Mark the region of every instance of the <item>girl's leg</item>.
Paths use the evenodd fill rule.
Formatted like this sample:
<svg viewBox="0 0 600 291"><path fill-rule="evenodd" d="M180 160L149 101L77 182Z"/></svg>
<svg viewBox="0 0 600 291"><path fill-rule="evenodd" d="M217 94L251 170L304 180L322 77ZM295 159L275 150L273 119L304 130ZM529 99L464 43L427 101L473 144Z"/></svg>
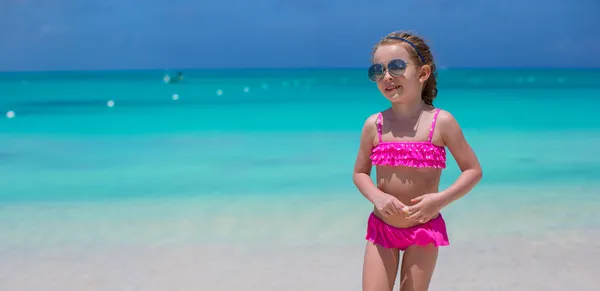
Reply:
<svg viewBox="0 0 600 291"><path fill-rule="evenodd" d="M409 247L404 251L401 268L400 291L427 291L432 277L437 260L438 254L438 248L432 244L423 247L415 245Z"/></svg>
<svg viewBox="0 0 600 291"><path fill-rule="evenodd" d="M364 258L362 280L362 291L392 291L398 270L399 262L399 253L398 249L388 249L368 241L367 242Z"/></svg>

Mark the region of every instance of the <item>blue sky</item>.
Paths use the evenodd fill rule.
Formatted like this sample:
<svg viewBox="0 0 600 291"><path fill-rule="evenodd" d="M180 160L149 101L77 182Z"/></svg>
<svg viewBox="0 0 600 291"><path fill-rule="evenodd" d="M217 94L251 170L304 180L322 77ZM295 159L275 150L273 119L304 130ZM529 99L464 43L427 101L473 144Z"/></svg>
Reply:
<svg viewBox="0 0 600 291"><path fill-rule="evenodd" d="M501 1L479 0L383 0L377 1L327 0L222 0L218 1L192 0L153 1L149 0L1 0L0 8L0 71L43 70L210 68L353 67L367 66L372 45L381 37L390 31L406 29L419 33L430 41L440 67L600 67L600 0L507 0Z"/></svg>

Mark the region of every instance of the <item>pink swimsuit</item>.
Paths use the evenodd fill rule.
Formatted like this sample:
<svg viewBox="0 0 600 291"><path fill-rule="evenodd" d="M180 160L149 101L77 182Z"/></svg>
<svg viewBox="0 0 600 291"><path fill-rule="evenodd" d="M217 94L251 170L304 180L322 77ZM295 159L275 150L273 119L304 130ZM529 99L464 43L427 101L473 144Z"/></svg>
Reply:
<svg viewBox="0 0 600 291"><path fill-rule="evenodd" d="M410 142L395 142L391 141L387 142L382 141L382 134L383 118L380 112L377 121L377 130L379 143L373 148L371 158L373 165L380 166L400 166L422 168L446 168L446 152L444 147L438 146L432 143L433 134L435 129L437 119L440 109L436 109L427 141L423 142L416 141Z"/></svg>
<svg viewBox="0 0 600 291"><path fill-rule="evenodd" d="M435 128L436 122L440 109L436 109L427 142L386 142L382 141L382 135L383 117L380 112L376 122L379 142L373 149L371 156L372 164L378 166L404 167L421 168L437 168L442 169L446 167L446 152L444 147L438 146L432 143L432 139ZM389 225L373 213L371 213L368 220L366 239L385 248L396 248L402 250L406 250L409 246L414 245L424 246L432 243L436 247L450 245L446 229L446 225L441 213L435 218L425 223L407 228L400 228Z"/></svg>

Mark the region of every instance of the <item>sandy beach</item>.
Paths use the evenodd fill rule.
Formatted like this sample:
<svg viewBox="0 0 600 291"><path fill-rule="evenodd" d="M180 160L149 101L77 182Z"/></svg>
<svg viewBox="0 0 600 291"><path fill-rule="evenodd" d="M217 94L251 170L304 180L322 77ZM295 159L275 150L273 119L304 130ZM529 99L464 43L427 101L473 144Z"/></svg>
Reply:
<svg viewBox="0 0 600 291"><path fill-rule="evenodd" d="M255 196L227 204L227 199L203 198L92 202L36 203L5 205L0 209L0 290L38 291L89 290L209 290L213 291L228 290L361 290L361 268L364 244L364 229L370 205L357 195L344 197L339 195L323 196L317 204L313 198L289 195L284 199L273 200L271 196ZM478 191L444 211L450 233L451 246L442 248L430 291L459 290L463 291L506 290L540 291L557 290L595 290L595 276L600 266L600 226L593 218L598 205L590 199L597 190L582 187L546 188L520 188L521 193L539 190L539 195L513 195L517 188L479 187ZM566 191L577 194L574 200L555 205L553 199ZM493 204L489 202L490 196L496 197Z"/></svg>
<svg viewBox="0 0 600 291"><path fill-rule="evenodd" d="M362 244L343 246L321 245L288 247L280 246L259 247L194 245L168 245L146 248L133 247L87 249L69 248L40 251L19 251L3 252L0 261L0 290L38 291L89 290L144 290L148 291L179 290L212 290L216 291L237 290L361 290ZM503 290L543 291L554 290L593 290L597 287L596 276L599 264L597 259L600 255L600 231L557 232L555 237L533 239L513 238L486 240L482 238L472 242L460 242L442 250L430 290L460 290L464 291Z"/></svg>

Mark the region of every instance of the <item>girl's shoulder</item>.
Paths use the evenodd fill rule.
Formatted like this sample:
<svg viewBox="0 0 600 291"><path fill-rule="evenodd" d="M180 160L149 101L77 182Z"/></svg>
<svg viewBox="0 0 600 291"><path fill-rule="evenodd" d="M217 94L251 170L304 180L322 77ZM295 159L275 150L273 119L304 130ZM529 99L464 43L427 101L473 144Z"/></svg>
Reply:
<svg viewBox="0 0 600 291"><path fill-rule="evenodd" d="M455 122L456 120L452 113L446 110L439 108L437 108L435 109L440 111L437 114L437 122L440 123L446 124L450 122Z"/></svg>
<svg viewBox="0 0 600 291"><path fill-rule="evenodd" d="M377 123L380 117L381 113L382 112L378 112L370 114L364 121L363 128L363 130L362 128L363 134L370 136L375 135L377 132Z"/></svg>
<svg viewBox="0 0 600 291"><path fill-rule="evenodd" d="M437 114L436 123L436 130L440 130L444 132L454 132L461 129L455 117L452 113L448 111L443 109L439 109L439 113Z"/></svg>
<svg viewBox="0 0 600 291"><path fill-rule="evenodd" d="M369 115L366 119L364 125L367 126L372 126L374 127L378 121L382 112L377 112Z"/></svg>

